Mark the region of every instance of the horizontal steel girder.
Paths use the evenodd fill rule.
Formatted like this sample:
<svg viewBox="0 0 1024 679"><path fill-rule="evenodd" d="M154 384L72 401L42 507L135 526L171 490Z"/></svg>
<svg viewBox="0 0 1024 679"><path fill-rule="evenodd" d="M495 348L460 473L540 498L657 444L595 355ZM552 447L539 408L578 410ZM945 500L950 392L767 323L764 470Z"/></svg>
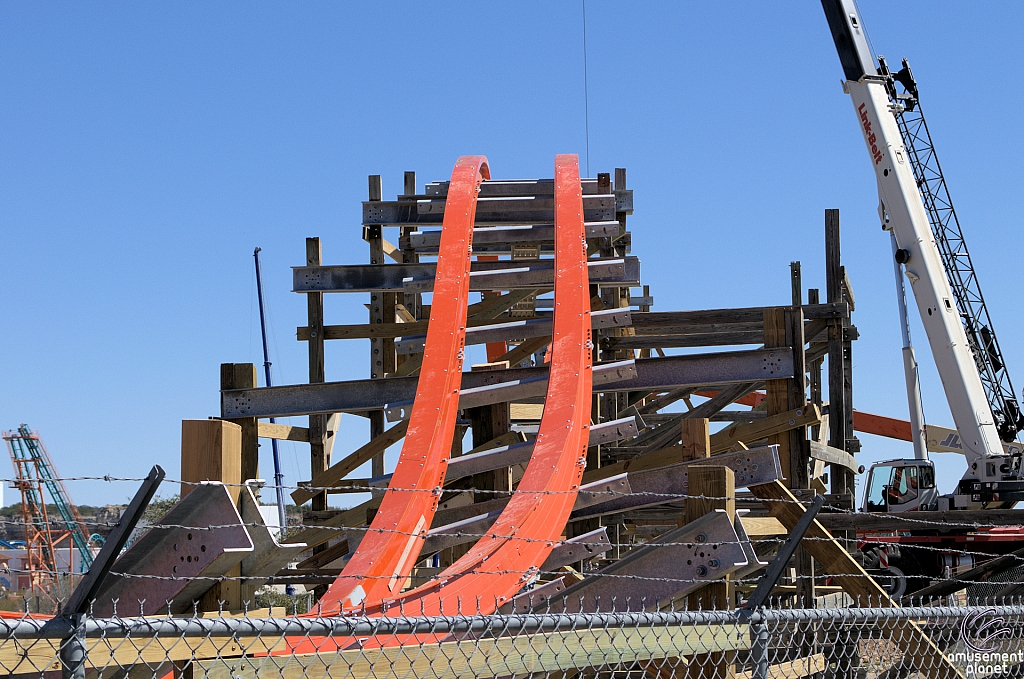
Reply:
<svg viewBox="0 0 1024 679"><path fill-rule="evenodd" d="M535 441L527 441L452 458L449 462L444 481L449 483L455 480L480 473L527 463L533 452ZM602 445L638 435L637 417L633 416L590 426L588 446ZM369 479L369 486L386 488L391 478L391 474Z"/></svg>
<svg viewBox="0 0 1024 679"><path fill-rule="evenodd" d="M436 263L404 264L346 265L293 268L293 291L298 293L313 292L369 292L381 290L424 292L432 290ZM474 261L471 266L470 291L512 290L554 286L554 259L525 261ZM629 286L640 285L640 260L634 256L615 259L594 259L587 261L590 284Z"/></svg>
<svg viewBox="0 0 1024 679"><path fill-rule="evenodd" d="M526 607L550 613L568 613L604 611L626 611L637 612L655 607L659 602L680 596L701 586L704 582L718 579L746 565L747 559L732 522L725 510L715 510L684 526L669 532L634 550L616 562L548 599L535 592L527 592L515 598L513 607L517 612Z"/></svg>
<svg viewBox="0 0 1024 679"><path fill-rule="evenodd" d="M221 416L225 418L255 417L260 418L340 412L363 412L385 408L390 404L409 402L415 397L417 377L397 377L391 378L221 391ZM637 359L635 363L636 377L598 384L603 371L611 369L618 373L621 363L594 366L594 385L597 392L669 389L786 378L793 376L792 351L787 348ZM464 373L462 384L464 390L506 382L546 379L547 367L532 367L497 371Z"/></svg>
<svg viewBox="0 0 1024 679"><path fill-rule="evenodd" d="M693 465L718 465L728 467L734 471L736 489L754 486L784 478L778 457L778 445L772 445L740 451L720 454L705 458L659 468L628 473L627 478L633 495L613 496L606 501L582 509L576 508L571 517L573 521L601 516L683 500L683 496L688 492L688 466Z"/></svg>
<svg viewBox="0 0 1024 679"><path fill-rule="evenodd" d="M548 317L527 319L467 328L465 343L469 345L482 344L492 342L519 340L552 335L552 319ZM591 312L592 329L601 329L630 326L630 309L616 308ZM425 344L425 335L417 335L395 341L396 352L401 355L423 352Z"/></svg>
<svg viewBox="0 0 1024 679"><path fill-rule="evenodd" d="M473 244L475 248L487 245L497 245L554 243L554 224L533 224L477 228L473 231ZM423 249L436 250L440 243L440 230L417 231L401 238L398 245L403 249ZM589 222L585 226L587 238L612 237L618 236L621 225L618 221Z"/></svg>
<svg viewBox="0 0 1024 679"><path fill-rule="evenodd" d="M552 223L554 215L554 198L542 195L511 196L479 197L474 222L476 226L514 224ZM394 201L367 201L363 203L363 225L369 226L441 225L446 206L446 198L427 198L404 198ZM587 195L583 197L584 217L586 222L613 221L619 205L625 207L627 203L625 195L621 201L613 194ZM631 195L628 201L631 208Z"/></svg>
<svg viewBox="0 0 1024 679"><path fill-rule="evenodd" d="M168 512L160 522L132 544L116 562L101 586L92 610L93 615L108 617L114 615L116 601L119 616L143 615L153 615L165 610L168 601L173 601L172 613L191 611L193 603L215 584L214 578L225 575L254 551L254 544L230 495L223 484L205 481L193 488L191 492ZM135 578L124 575L145 576Z"/></svg>

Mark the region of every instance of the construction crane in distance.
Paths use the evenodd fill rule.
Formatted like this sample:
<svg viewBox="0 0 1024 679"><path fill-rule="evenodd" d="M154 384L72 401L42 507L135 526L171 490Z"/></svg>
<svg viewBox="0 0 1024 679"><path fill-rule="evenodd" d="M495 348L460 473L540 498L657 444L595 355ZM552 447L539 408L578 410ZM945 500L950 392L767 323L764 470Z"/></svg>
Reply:
<svg viewBox="0 0 1024 679"><path fill-rule="evenodd" d="M21 424L17 430L3 433L15 470L16 479L13 485L21 492L22 510L26 533L26 570L30 571L33 587L46 590L55 582L57 571L56 546L67 538L80 555L80 568L83 573L91 567L93 559L88 532L40 437L25 424ZM44 488L55 506L61 521L67 526L65 531L52 530L44 494ZM74 566L69 561L69 569Z"/></svg>

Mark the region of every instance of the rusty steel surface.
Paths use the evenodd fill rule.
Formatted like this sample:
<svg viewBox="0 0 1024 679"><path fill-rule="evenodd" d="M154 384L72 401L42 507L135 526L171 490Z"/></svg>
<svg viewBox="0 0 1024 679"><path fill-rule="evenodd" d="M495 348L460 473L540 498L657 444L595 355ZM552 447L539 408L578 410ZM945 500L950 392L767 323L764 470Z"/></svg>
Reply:
<svg viewBox="0 0 1024 679"><path fill-rule="evenodd" d="M363 606L372 606L399 593L416 563L439 500L455 428L463 363L472 247L471 242L480 182L490 176L486 158L482 156L463 156L456 162L448 193L426 347L408 432L388 490L365 536L339 576L321 600L320 611L324 614L337 613Z"/></svg>
<svg viewBox="0 0 1024 679"><path fill-rule="evenodd" d="M520 484L497 520L472 549L430 583L404 594L399 601L427 614L489 614L514 596L547 558L558 539L575 502L585 465L591 409L592 353L589 284L586 265L586 245L578 156L558 155L555 164L555 225L556 251L555 304L551 364L544 409L534 451Z"/></svg>

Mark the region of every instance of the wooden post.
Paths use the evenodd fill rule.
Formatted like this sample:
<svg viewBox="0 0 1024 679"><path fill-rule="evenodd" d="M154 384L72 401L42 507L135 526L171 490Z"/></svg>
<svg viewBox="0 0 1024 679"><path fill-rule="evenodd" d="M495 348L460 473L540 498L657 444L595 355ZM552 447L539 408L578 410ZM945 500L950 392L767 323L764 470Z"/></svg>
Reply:
<svg viewBox="0 0 1024 679"><path fill-rule="evenodd" d="M848 408L853 411L847 401L847 362L844 349L844 323L840 320L829 320L828 339L829 424L830 428L829 445L849 452L848 442L852 435L852 430L848 429L848 419L845 415ZM826 249L826 291L828 303L837 303L843 301L841 263L839 210L831 209L825 211ZM854 478L852 472L840 465L830 465L831 492L845 494L854 492Z"/></svg>
<svg viewBox="0 0 1024 679"><path fill-rule="evenodd" d="M495 404L466 409L466 414L471 423L473 448L475 449L490 441L511 431L510 409L509 402ZM474 494L474 502L481 502L494 499L500 495L489 491L510 492L512 488L511 468L507 467L481 473L471 476L471 487L485 492ZM485 364L472 366L471 370L475 372L504 369L508 367L507 363L500 364Z"/></svg>
<svg viewBox="0 0 1024 679"><path fill-rule="evenodd" d="M242 427L235 423L217 419L203 420L183 420L181 446L181 498L189 494L196 483L203 481L218 481L223 482L236 505L241 491ZM236 610L241 608L241 589L239 580L226 580L216 584L199 602L200 611L216 611L222 602L225 610ZM237 577L241 576L240 565L227 572L228 577Z"/></svg>
<svg viewBox="0 0 1024 679"><path fill-rule="evenodd" d="M787 336L786 309L781 307L766 307L763 312L764 334L764 348L779 348L787 346ZM766 381L766 407L768 417L790 411L790 379L771 379ZM792 470L790 437L788 432L769 437L768 443L778 445L780 465L783 472L789 477L785 481L786 487L792 487L793 477Z"/></svg>
<svg viewBox="0 0 1024 679"><path fill-rule="evenodd" d="M371 354L371 378L383 378L396 370L397 365L394 338L375 338L370 340ZM374 291L370 293L369 324L395 323L395 308L398 293ZM363 238L368 242L370 251L370 264L383 265L385 261L382 227L378 225L372 225L364 228ZM383 434L386 428L384 411L370 412L370 440ZM368 179L368 201L382 201L382 185L380 175L371 175ZM371 464L371 475L376 477L384 474L384 453L373 457Z"/></svg>
<svg viewBox="0 0 1024 679"><path fill-rule="evenodd" d="M242 482L259 478L258 461L258 426L256 418L241 418L229 420L241 427L240 474ZM257 384L257 375L255 365L250 363L238 364L227 363L221 364L220 381L220 390L256 388Z"/></svg>
<svg viewBox="0 0 1024 679"><path fill-rule="evenodd" d="M710 420L705 418L690 418L681 420L682 461L689 461L709 457L711 448L709 426Z"/></svg>
<svg viewBox="0 0 1024 679"><path fill-rule="evenodd" d="M307 323L309 334L308 346L309 368L309 384L325 382L323 299L323 292L307 293ZM326 429L327 415L310 415L309 419L310 463L312 478L326 470L330 465L325 452ZM306 266L322 266L322 254L320 238L306 238ZM324 492L312 497L312 510L317 511L327 510L327 494Z"/></svg>
<svg viewBox="0 0 1024 679"><path fill-rule="evenodd" d="M809 367L810 379L810 399L820 410L822 405L822 369L823 359L818 358L812 361ZM820 301L820 294L819 289L808 289L808 305L817 305ZM811 438L818 441L820 425L816 425L812 427Z"/></svg>
<svg viewBox="0 0 1024 679"><path fill-rule="evenodd" d="M731 521L735 521L735 483L734 472L726 466L695 465L688 468L688 497L685 503L685 521L689 523L717 509L725 509ZM688 595L688 609L731 610L733 606L732 588L727 575L721 581L710 583ZM728 662L725 651L694 656L686 666L686 676L695 679L724 679L732 676L732 664Z"/></svg>

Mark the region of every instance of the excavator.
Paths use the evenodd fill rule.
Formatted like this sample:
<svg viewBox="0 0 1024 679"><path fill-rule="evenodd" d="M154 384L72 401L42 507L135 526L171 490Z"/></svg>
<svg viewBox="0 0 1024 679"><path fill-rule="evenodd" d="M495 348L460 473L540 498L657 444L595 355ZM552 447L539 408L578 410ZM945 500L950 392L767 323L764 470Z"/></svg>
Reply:
<svg viewBox="0 0 1024 679"><path fill-rule="evenodd" d="M892 73L883 56L875 59L854 0L821 0L844 73L843 91L850 96L878 185L880 223L892 242L903 343L904 363L915 457L875 463L868 472L863 508L867 512L1009 508L1024 498L1020 446L1013 443L1024 422L978 283L920 105L918 87L906 59L901 70ZM918 369L910 339L903 279L909 281L956 427L958 448L967 460L967 470L952 493L942 494L936 489L934 464L929 458L918 381Z"/></svg>

